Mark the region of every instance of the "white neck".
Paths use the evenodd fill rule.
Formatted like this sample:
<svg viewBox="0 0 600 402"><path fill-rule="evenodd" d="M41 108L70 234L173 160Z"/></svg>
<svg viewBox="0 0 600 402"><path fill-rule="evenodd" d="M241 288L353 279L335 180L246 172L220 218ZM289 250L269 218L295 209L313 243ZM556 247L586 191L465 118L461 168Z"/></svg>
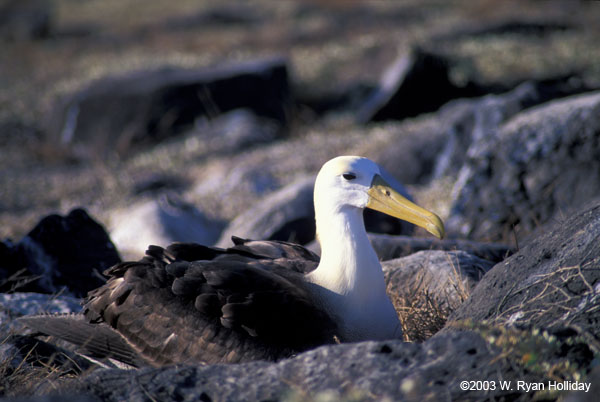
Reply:
<svg viewBox="0 0 600 402"><path fill-rule="evenodd" d="M367 299L377 293L385 292L385 285L380 263L376 254L371 246L365 230L361 209L350 207L344 207L343 209L316 214L317 234L321 247L321 258L319 266L311 275L315 282L328 289L341 295L349 295L363 299Z"/></svg>
<svg viewBox="0 0 600 402"><path fill-rule="evenodd" d="M326 203L315 203L317 232L321 247L321 258L319 266L307 278L317 286L317 292L326 309L341 322L340 335L343 341L358 341L366 339L387 339L401 336L400 325L395 311L386 293L385 281L379 260L370 243L366 233L361 209L349 206L339 206Z"/></svg>

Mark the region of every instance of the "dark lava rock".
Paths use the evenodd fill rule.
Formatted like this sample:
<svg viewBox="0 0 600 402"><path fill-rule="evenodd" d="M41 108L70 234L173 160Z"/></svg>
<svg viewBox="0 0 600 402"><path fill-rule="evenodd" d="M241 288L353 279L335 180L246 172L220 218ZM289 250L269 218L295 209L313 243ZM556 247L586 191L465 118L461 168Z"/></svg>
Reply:
<svg viewBox="0 0 600 402"><path fill-rule="evenodd" d="M253 113L251 109L235 109L218 116L212 119L204 121L197 121L192 133L195 137L195 140L202 142L206 152L210 152L212 157L217 153L229 153L240 152L248 149L253 146L270 142L278 138L281 128L277 121L270 118L260 117Z"/></svg>
<svg viewBox="0 0 600 402"><path fill-rule="evenodd" d="M544 234L536 238L509 258L493 267L475 288L470 298L450 316L450 330L453 322L467 319L476 321L489 320L503 324L513 324L545 328L560 327L572 327L579 333L589 334L598 339L600 335L600 228L600 200L597 200L594 206L568 219L546 227Z"/></svg>
<svg viewBox="0 0 600 402"><path fill-rule="evenodd" d="M121 261L118 253L103 227L95 221L82 209L75 209L66 216L50 215L44 218L18 243L9 249L5 248L3 253L8 253L13 257L2 261L3 269L10 276L21 271L19 275L26 282L17 287L19 291L33 291L45 293L55 293L64 289L78 297L82 297L89 291L103 284L104 280L99 273Z"/></svg>
<svg viewBox="0 0 600 402"><path fill-rule="evenodd" d="M274 120L283 128L287 124L291 100L286 63L283 59L269 59L209 70L188 70L169 68L152 71L140 71L117 77L106 77L93 83L88 87L64 100L53 114L52 120L48 125L51 129L51 136L61 144L75 146L77 153L83 156L91 156L102 151L125 152L134 144L153 143L191 129L199 117L212 118L234 109L247 108L257 115Z"/></svg>
<svg viewBox="0 0 600 402"><path fill-rule="evenodd" d="M28 293L17 292L13 293L0 293L0 302L2 314L7 314L13 317L17 317L25 315L32 315L46 313L55 313L59 314L77 312L81 311L81 300L77 298L65 295L52 295L36 293Z"/></svg>
<svg viewBox="0 0 600 402"><path fill-rule="evenodd" d="M8 239L0 243L0 291L3 292L10 291L21 287L31 281L31 275L28 275L26 269L27 263L26 258L20 247Z"/></svg>
<svg viewBox="0 0 600 402"><path fill-rule="evenodd" d="M492 392L462 391L459 382L465 379L527 380L528 376L516 375L504 359L498 358L499 352L478 335L473 333L455 334L437 337L423 344L413 344L400 341L372 342L326 346L278 363L257 362L235 365L182 366L138 370L103 370L65 384L58 392L90 395L105 401L180 400L213 400L246 401L293 399L310 400L320 397L371 401L392 400L437 401L442 397L452 400L479 400L483 397L514 395L514 391L496 390Z"/></svg>
<svg viewBox="0 0 600 402"><path fill-rule="evenodd" d="M26 315L32 315L46 313L55 313L59 314L66 313L80 312L82 307L80 299L65 295L52 295L37 293L30 293L17 292L13 293L0 293L0 334L17 333L24 325L13 319Z"/></svg>
<svg viewBox="0 0 600 402"><path fill-rule="evenodd" d="M365 102L358 112L358 121L362 123L394 119L398 120L424 113L434 111L451 99L466 96L473 96L468 88L458 88L451 81L448 75L448 61L440 55L416 48L410 54L400 58L386 70L378 88L374 92Z"/></svg>
<svg viewBox="0 0 600 402"><path fill-rule="evenodd" d="M172 17L161 23L167 30L174 31L178 31L209 26L229 26L233 25L244 26L250 26L255 25L263 21L266 16L265 11L260 8L241 3L234 6L226 4L213 6L206 10L204 8L198 12L176 17ZM157 27L153 26L148 29L156 29Z"/></svg>
<svg viewBox="0 0 600 402"><path fill-rule="evenodd" d="M546 79L532 80L519 84L516 88L510 86L494 89L500 93L477 97L452 100L442 106L438 112L427 117L411 120L402 125L394 141L370 152L377 154L376 160L404 184L426 184L431 180L449 175L456 176L466 160L471 144L495 135L503 123L522 111L550 100L590 91L590 85L584 83L577 75L563 75Z"/></svg>
<svg viewBox="0 0 600 402"><path fill-rule="evenodd" d="M2 402L100 402L100 400L91 396L72 394L67 395L55 395L33 396L14 397L3 399L2 398ZM23 394L29 394L28 390L23 390Z"/></svg>
<svg viewBox="0 0 600 402"><path fill-rule="evenodd" d="M448 233L460 236L495 241L512 239L513 230L518 238L530 233L543 224L563 217L600 194L600 91L548 103L519 113L507 122L493 135L488 134L474 140L467 152L467 160L460 172L455 189L457 196L446 224Z"/></svg>
<svg viewBox="0 0 600 402"><path fill-rule="evenodd" d="M2 402L100 402L98 399L90 396L78 395L45 395L43 396L23 396L7 398L2 400ZM23 394L28 394L27 390L23 390Z"/></svg>
<svg viewBox="0 0 600 402"><path fill-rule="evenodd" d="M524 18L514 17L502 18L495 21L486 21L481 23L473 22L466 26L462 26L454 28L448 32L434 36L429 40L434 42L455 40L464 38L468 38L491 35L497 36L504 35L526 35L539 36L556 32L561 32L576 28L571 24L564 20L539 19L527 17Z"/></svg>
<svg viewBox="0 0 600 402"><path fill-rule="evenodd" d="M44 0L9 0L3 2L0 6L0 38L9 41L13 41L42 39L48 37L51 31L53 14L52 3Z"/></svg>
<svg viewBox="0 0 600 402"><path fill-rule="evenodd" d="M429 183L435 170L436 164L448 141L449 136L447 123L435 115L429 117L401 123L397 129L390 129L397 133L388 141L370 146L367 151L378 164L385 167L389 172L403 184L414 184L423 185Z"/></svg>
<svg viewBox="0 0 600 402"><path fill-rule="evenodd" d="M190 184L185 178L179 175L162 172L145 171L133 175L133 181L131 189L132 196L147 195L154 195L166 192L181 192L187 188Z"/></svg>
<svg viewBox="0 0 600 402"><path fill-rule="evenodd" d="M600 393L600 366L596 366L587 377L584 381L591 382L590 391L586 393L579 391L574 391L570 392L568 396L564 398L564 402L595 402L595 401Z"/></svg>
<svg viewBox="0 0 600 402"><path fill-rule="evenodd" d="M384 261L382 265L388 286L388 292L392 292L401 297L409 297L420 291L428 293L432 298L439 300L445 300L454 304L455 306L462 302L461 297L468 296L469 292L494 265L491 261L487 261L463 251L450 251L433 250L429 251L420 251L405 257ZM465 294L458 294L463 290Z"/></svg>
<svg viewBox="0 0 600 402"><path fill-rule="evenodd" d="M321 116L327 113L340 111L357 110L362 107L366 99L372 96L375 89L374 85L359 82L355 82L344 85L336 86L332 88L313 87L304 85L297 85L293 88L296 102L304 107L306 107L317 116Z"/></svg>
<svg viewBox="0 0 600 402"><path fill-rule="evenodd" d="M383 261L406 256L424 250L442 250L449 251L460 250L468 253L481 259L493 262L500 262L511 254L514 250L506 245L472 242L474 241L448 239L440 240L432 238L420 238L404 236L395 236L370 233L369 238L372 245L379 257Z"/></svg>
<svg viewBox="0 0 600 402"><path fill-rule="evenodd" d="M437 110L444 104L453 99L477 97L487 94L499 94L513 90L517 86L528 81L532 82L537 92L533 102L524 107L565 96L592 90L582 77L579 70L562 71L558 76L554 73L541 74L529 73L516 73L510 78L495 82L487 82L477 75L474 65L479 61L454 53L447 48L449 44L488 35L493 36L506 35L538 38L556 32L569 30L575 27L569 23L561 20L505 19L462 25L432 36L419 47L413 48L410 53L399 58L385 71L378 86L359 109L357 120L361 123L386 120L398 120Z"/></svg>
<svg viewBox="0 0 600 402"><path fill-rule="evenodd" d="M463 99L451 101L440 109L439 116L447 128L447 140L436 161L433 177L441 177L449 174L456 175L465 162L470 145L496 135L501 125L515 115L523 110L550 100L575 94L589 90L580 79L574 76L566 76L543 80L528 81L505 93L472 99Z"/></svg>

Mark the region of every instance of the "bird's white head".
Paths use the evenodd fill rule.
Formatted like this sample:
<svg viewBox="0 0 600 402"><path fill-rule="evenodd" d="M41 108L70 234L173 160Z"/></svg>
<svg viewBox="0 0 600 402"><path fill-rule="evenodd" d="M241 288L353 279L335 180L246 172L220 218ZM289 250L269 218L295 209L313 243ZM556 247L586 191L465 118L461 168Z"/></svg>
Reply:
<svg viewBox="0 0 600 402"><path fill-rule="evenodd" d="M334 209L338 209L348 207L360 208L362 209L366 207L369 199L368 192L372 181L375 176L380 174L379 166L370 160L365 158L353 156L340 156L326 162L321 169L317 177L315 184L315 205L327 205Z"/></svg>
<svg viewBox="0 0 600 402"><path fill-rule="evenodd" d="M325 163L321 169L316 179L314 197L317 220L318 222L321 215L329 215L341 212L348 208L357 209L371 208L422 227L440 239L444 236L444 227L442 221L437 215L418 206L401 195L389 184L383 179L380 167L374 162L364 157L352 156L339 156Z"/></svg>

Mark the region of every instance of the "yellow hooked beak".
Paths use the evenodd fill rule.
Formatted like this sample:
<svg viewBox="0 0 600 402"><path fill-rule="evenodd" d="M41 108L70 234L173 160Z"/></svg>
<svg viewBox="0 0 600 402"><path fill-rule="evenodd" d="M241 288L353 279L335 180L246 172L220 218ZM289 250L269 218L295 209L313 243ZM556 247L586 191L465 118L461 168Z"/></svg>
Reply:
<svg viewBox="0 0 600 402"><path fill-rule="evenodd" d="M382 212L386 214L411 223L423 228L435 236L441 239L445 232L442 220L435 214L413 203L398 193L379 175L375 175L368 191L369 199L366 207Z"/></svg>

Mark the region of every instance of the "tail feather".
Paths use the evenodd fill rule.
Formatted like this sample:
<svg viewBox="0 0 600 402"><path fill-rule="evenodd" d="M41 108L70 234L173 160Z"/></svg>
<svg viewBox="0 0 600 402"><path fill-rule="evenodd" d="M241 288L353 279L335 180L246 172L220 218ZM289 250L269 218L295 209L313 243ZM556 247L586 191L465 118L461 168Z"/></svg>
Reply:
<svg viewBox="0 0 600 402"><path fill-rule="evenodd" d="M106 324L95 324L89 323L83 314L59 314L53 315L47 314L19 317L18 321L35 330L64 340L81 347L88 352L93 354L98 357L106 357L115 359L132 366L140 367L148 364L139 355L129 343L118 333Z"/></svg>

